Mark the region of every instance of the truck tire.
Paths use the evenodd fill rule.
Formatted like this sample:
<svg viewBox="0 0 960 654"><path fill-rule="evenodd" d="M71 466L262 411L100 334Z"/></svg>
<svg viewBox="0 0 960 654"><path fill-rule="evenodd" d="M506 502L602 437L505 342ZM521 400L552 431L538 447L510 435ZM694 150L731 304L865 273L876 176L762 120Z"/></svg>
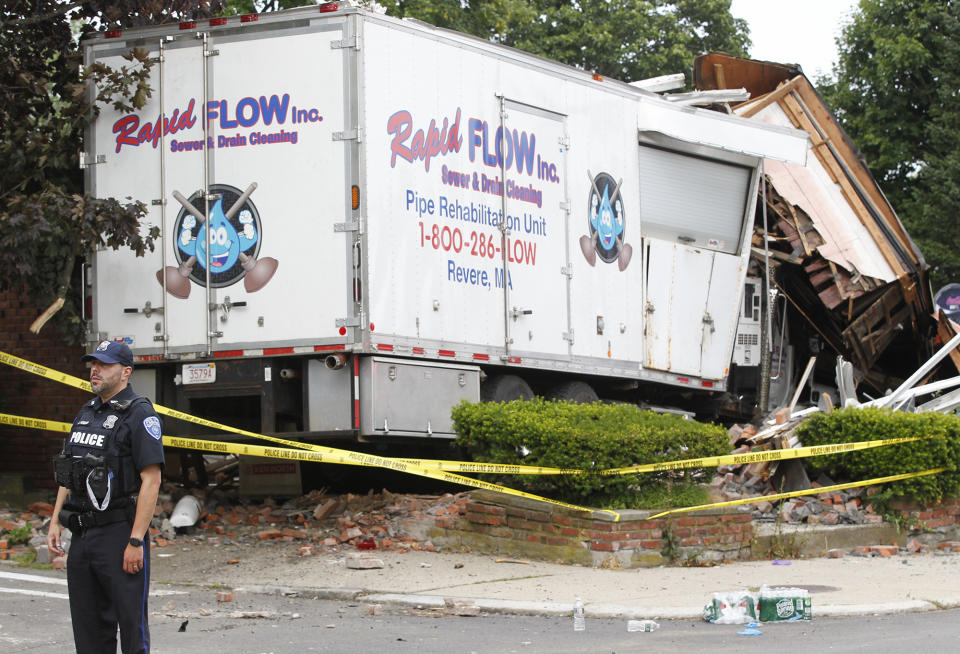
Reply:
<svg viewBox="0 0 960 654"><path fill-rule="evenodd" d="M567 381L554 386L550 391L548 395L548 399L554 399L564 401L569 401L575 403L591 403L599 401L599 397L592 387L583 381Z"/></svg>
<svg viewBox="0 0 960 654"><path fill-rule="evenodd" d="M535 397L532 389L523 379L515 375L495 375L488 378L481 386L481 402L506 402L514 400L531 400Z"/></svg>

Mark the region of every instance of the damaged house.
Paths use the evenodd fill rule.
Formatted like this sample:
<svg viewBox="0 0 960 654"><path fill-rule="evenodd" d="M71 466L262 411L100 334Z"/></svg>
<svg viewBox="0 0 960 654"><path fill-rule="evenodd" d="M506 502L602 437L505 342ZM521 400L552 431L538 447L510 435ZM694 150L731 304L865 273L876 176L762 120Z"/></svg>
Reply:
<svg viewBox="0 0 960 654"><path fill-rule="evenodd" d="M938 337L926 263L857 150L799 67L741 59L722 54L699 56L694 65L694 87L706 96L724 89L746 89L749 100L723 108L737 115L772 125L798 128L809 133L807 164L801 165L764 160L765 182L758 197L751 262L735 352L731 401L720 413L743 414L745 399L756 393L770 410L788 403L811 357L818 357L801 399L829 406L836 404L835 363L838 356L852 363L858 392L875 397L895 387L929 357ZM762 361L761 346L767 331L772 345L770 361ZM939 336L945 341L953 334L945 323ZM763 292L768 269L770 293Z"/></svg>

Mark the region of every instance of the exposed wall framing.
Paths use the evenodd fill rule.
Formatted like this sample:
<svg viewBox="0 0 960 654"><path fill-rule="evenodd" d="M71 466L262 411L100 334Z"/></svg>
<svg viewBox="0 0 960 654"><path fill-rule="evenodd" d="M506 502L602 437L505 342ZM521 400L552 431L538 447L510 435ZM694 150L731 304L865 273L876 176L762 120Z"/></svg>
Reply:
<svg viewBox="0 0 960 654"><path fill-rule="evenodd" d="M829 178L852 213L831 217L849 226L858 221L861 238L876 244L875 267L881 268L880 256L890 271L878 277L865 274L851 262L822 252L831 235L818 230L817 223L802 207L787 200L768 178L766 191L769 233L767 237L777 285L807 322L833 350L849 359L867 378L888 379L886 371L872 370L891 344L906 333L916 344L918 359L929 355L934 328L930 318L933 308L925 262L853 144L798 66L748 60L712 53L696 59L693 79L698 90L746 87L752 94L752 99L734 108L736 115L759 118L764 109L775 104L793 127L808 132L812 146L810 150ZM762 261L764 235L760 220L753 239L754 256Z"/></svg>

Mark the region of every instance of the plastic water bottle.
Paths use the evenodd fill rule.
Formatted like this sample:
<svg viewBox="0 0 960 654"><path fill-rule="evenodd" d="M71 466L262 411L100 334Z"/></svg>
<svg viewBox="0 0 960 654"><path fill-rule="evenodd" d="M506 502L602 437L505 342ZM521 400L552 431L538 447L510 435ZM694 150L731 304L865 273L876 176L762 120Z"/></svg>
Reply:
<svg viewBox="0 0 960 654"><path fill-rule="evenodd" d="M627 624L627 632L652 632L659 628L659 623L648 619L643 620L629 620Z"/></svg>
<svg viewBox="0 0 960 654"><path fill-rule="evenodd" d="M574 631L584 631L585 629L584 606L581 598L577 597L576 596L573 611L573 625Z"/></svg>

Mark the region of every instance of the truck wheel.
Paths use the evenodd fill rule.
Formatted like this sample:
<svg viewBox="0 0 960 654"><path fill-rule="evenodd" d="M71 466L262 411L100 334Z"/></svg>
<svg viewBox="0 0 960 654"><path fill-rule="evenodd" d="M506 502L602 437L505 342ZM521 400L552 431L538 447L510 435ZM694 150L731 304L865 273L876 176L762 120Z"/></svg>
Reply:
<svg viewBox="0 0 960 654"><path fill-rule="evenodd" d="M559 384L553 387L548 395L548 399L554 399L564 401L569 401L575 403L591 403L599 401L599 397L592 387L586 383L581 381L568 381Z"/></svg>
<svg viewBox="0 0 960 654"><path fill-rule="evenodd" d="M506 402L514 400L531 400L535 397L532 389L523 379L515 375L494 375L487 379L481 386L481 402Z"/></svg>

